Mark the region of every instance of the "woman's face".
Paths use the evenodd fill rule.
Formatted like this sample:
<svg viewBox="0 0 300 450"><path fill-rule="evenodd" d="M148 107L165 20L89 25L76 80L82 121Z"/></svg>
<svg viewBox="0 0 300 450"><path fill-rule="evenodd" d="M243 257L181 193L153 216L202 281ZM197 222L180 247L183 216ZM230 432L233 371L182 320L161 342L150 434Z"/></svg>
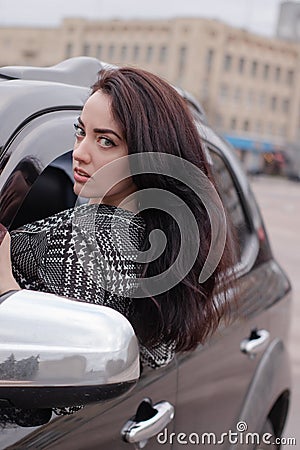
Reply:
<svg viewBox="0 0 300 450"><path fill-rule="evenodd" d="M76 139L73 152L74 188L74 194L89 198L92 203L97 203L101 202L111 205L117 205L132 192L136 191L136 187L133 182L131 176L112 187L106 195L106 188L103 184L104 177L102 170L97 177L97 171L106 165L120 158L128 155L128 148L119 126L113 117L111 109L111 101L109 96L100 91L97 91L89 97L75 126L75 133ZM125 173L130 175L128 162L125 160L121 168L113 170L120 170L120 176ZM118 173L113 175L118 178Z"/></svg>

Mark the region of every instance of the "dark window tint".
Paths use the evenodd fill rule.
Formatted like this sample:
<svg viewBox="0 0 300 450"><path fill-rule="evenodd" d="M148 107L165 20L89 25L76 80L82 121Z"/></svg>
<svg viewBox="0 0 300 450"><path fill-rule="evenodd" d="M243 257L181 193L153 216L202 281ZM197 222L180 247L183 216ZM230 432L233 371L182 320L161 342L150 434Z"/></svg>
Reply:
<svg viewBox="0 0 300 450"><path fill-rule="evenodd" d="M211 152L211 155L213 163L213 174L215 179L218 192L222 201L223 205L227 212L229 219L233 225L236 232L236 239L238 240L239 258L241 258L241 255L246 245L247 239L249 235L249 227L246 219L241 201L233 179L222 158L214 152Z"/></svg>
<svg viewBox="0 0 300 450"><path fill-rule="evenodd" d="M72 161L71 152L70 152L56 159L51 165L47 166L34 182L20 208L11 225L11 229L16 229L24 224L33 222L50 216L59 212L70 208L74 206L76 201L76 197L73 191L73 183L65 170L71 167Z"/></svg>

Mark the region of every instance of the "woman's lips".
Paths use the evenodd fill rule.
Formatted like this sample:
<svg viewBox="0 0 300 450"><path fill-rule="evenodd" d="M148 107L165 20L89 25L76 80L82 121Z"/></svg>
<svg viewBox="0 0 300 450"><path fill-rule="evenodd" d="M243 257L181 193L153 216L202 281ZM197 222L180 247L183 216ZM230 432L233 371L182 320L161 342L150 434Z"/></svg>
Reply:
<svg viewBox="0 0 300 450"><path fill-rule="evenodd" d="M81 169L75 168L74 171L74 178L76 182L81 183L86 183L87 181L90 177L90 175L85 172L85 171Z"/></svg>

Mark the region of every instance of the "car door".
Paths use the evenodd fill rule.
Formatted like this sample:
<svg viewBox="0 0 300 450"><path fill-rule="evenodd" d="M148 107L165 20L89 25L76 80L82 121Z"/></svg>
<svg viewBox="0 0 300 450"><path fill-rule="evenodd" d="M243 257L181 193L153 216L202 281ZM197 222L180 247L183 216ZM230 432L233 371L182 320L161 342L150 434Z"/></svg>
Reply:
<svg viewBox="0 0 300 450"><path fill-rule="evenodd" d="M17 192L17 200L14 204L14 209L8 213L2 208L0 220L12 229L31 221L45 217L67 207L72 207L77 200L72 195L72 172L70 154L74 139L73 125L78 115L78 110L62 110L49 112L28 122L7 148L6 161L1 175L0 198L6 197L9 204ZM167 400L170 404L175 405L177 389L177 378L176 363L175 361L166 368L155 370L144 368L140 381L133 391L119 399L112 401L100 402L69 414L62 414L62 410L53 413L50 423L41 426L31 427L30 420L26 422L29 413L24 410L24 423L27 427L22 427L15 423L2 423L3 428L0 432L0 448L26 448L89 449L110 448L117 449L135 448L122 440L121 431L128 420L135 415L144 398L149 398L155 403ZM28 191L16 190L15 170L20 162L25 160L30 161L37 167L36 180L28 186ZM151 449L160 448L159 443L153 438L148 441L147 448ZM53 146L53 135L59 137ZM172 421L167 428L172 431ZM166 449L172 446L167 444Z"/></svg>
<svg viewBox="0 0 300 450"><path fill-rule="evenodd" d="M237 232L236 240L239 248L239 261L237 267L238 305L231 304L232 323L226 326L222 325L214 335L204 346L200 346L194 353L178 358L178 391L175 420L175 432L173 436L162 435L162 441L171 442L174 450L184 445L202 444L202 448L210 448L214 444L224 449L231 447L227 436L231 431L239 436L247 429L247 425L238 421L247 393L263 353L263 346L254 355L242 353L240 346L245 339L251 339L257 330L268 330L270 323L267 307L275 298L271 288L274 275L267 264L256 267L255 262L259 252L259 241L249 206L234 171L222 151L214 145L207 143L218 191L229 217Z"/></svg>
<svg viewBox="0 0 300 450"><path fill-rule="evenodd" d="M155 404L165 398L175 403L176 391L176 365L174 361L166 369L146 370L135 389L121 398L112 401L102 402L87 406L83 409L70 415L54 416L50 423L31 431L22 439L16 440L17 432L14 436L14 448L71 450L102 449L125 449L143 448L143 443L148 450L162 448L156 436L139 445L124 442L121 436L121 430L129 419L135 415L138 407L145 397L151 398ZM166 428L170 434L173 430L173 424L171 421ZM163 448L170 449L172 445L166 444ZM23 431L19 429L20 434Z"/></svg>

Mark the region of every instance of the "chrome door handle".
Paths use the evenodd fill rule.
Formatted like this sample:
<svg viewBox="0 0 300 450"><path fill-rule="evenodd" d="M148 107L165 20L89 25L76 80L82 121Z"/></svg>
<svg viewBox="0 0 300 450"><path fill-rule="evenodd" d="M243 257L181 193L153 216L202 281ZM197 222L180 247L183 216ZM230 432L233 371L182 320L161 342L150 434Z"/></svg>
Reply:
<svg viewBox="0 0 300 450"><path fill-rule="evenodd" d="M240 349L243 353L247 354L252 357L253 357L258 353L264 351L268 345L270 338L270 333L266 330L262 329L260 330L254 329L251 333L249 338L243 340L240 345Z"/></svg>
<svg viewBox="0 0 300 450"><path fill-rule="evenodd" d="M153 437L161 431L173 420L175 412L174 407L172 404L166 401L162 401L153 405L152 408L157 411L151 418L141 421L137 421L135 416L126 422L121 431L122 438L125 442L132 443L139 443L139 448L143 448L146 444L149 438ZM148 402L151 403L151 399L144 399L144 402Z"/></svg>

